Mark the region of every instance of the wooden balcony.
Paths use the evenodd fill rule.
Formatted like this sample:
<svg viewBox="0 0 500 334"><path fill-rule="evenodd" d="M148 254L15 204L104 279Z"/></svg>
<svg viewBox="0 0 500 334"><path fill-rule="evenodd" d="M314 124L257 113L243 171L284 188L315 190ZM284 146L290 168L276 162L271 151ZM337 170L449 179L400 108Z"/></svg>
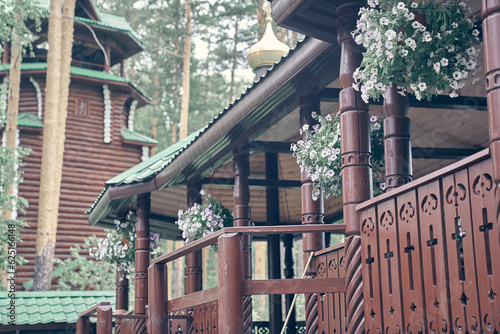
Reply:
<svg viewBox="0 0 500 334"><path fill-rule="evenodd" d="M363 267L365 324L366 332L402 333L494 333L500 330L500 299L495 297L500 289L500 252L498 223L496 219L497 212L492 175L492 163L487 149L479 153L441 170L359 205L357 209L360 213Z"/></svg>

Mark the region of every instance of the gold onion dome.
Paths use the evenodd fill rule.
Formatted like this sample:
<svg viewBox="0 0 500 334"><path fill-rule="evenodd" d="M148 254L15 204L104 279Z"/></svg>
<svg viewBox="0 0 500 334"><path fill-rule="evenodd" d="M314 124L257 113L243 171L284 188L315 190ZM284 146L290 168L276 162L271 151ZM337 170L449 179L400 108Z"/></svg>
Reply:
<svg viewBox="0 0 500 334"><path fill-rule="evenodd" d="M288 53L289 48L286 44L279 41L275 35L272 27L271 8L267 2L263 7L266 14L266 28L261 40L250 48L247 60L251 68L254 69L264 66L272 66Z"/></svg>

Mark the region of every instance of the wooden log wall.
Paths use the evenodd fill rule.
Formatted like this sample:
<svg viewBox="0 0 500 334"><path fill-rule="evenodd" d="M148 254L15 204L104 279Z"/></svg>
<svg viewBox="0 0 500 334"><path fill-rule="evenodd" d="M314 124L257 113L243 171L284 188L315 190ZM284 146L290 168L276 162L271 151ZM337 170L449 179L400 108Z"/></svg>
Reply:
<svg viewBox="0 0 500 334"><path fill-rule="evenodd" d="M102 190L106 181L141 161L142 146L122 145L121 127L126 126L126 114L123 107L129 96L127 92L114 90L110 86L112 105L112 142L108 144L103 143L104 119L104 108L102 86L92 86L73 81L70 87L64 158L56 249L56 257L63 259L69 257L69 248L82 243L85 238L94 234L104 238L105 234L101 228L89 226L88 216L83 213L90 207ZM18 291L22 289L21 284L33 278L38 209L38 203L42 141L42 133L30 131L21 130L21 145L32 149L32 153L25 159L24 182L20 185L19 194L29 200L29 207L25 215L18 215L30 225L23 231L23 242L18 244L18 254L28 260L27 264L19 267L16 282ZM23 77L21 87L20 112L38 113L36 90L27 78ZM86 100L89 104L89 116L80 116L75 114L75 104L77 99ZM45 76L33 77L38 82L44 100Z"/></svg>

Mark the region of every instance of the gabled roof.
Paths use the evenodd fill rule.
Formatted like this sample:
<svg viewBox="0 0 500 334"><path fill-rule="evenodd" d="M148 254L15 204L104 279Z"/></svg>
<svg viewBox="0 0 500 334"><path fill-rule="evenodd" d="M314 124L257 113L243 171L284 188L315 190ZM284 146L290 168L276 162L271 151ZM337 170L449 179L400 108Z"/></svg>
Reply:
<svg viewBox="0 0 500 334"><path fill-rule="evenodd" d="M53 323L76 323L79 314L100 302L110 302L113 308L115 307L115 291L20 291L15 293L15 310L16 316L15 321L16 325L31 325ZM0 292L0 324L7 326L10 320L8 307L11 300L8 296L8 292Z"/></svg>

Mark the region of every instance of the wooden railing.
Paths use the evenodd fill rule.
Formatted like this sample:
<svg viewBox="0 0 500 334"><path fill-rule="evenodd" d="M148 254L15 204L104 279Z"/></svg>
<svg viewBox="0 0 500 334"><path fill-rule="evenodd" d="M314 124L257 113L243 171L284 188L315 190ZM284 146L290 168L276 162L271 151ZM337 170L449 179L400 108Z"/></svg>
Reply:
<svg viewBox="0 0 500 334"><path fill-rule="evenodd" d="M145 333L146 329L144 320L148 318L146 315L124 314L113 314L112 308L109 302L102 302L79 314L76 329L76 334L87 334L91 333L90 322L90 318L97 317L96 330L96 334L105 334L112 333L113 325L113 318L116 320L115 333L131 333L129 334Z"/></svg>
<svg viewBox="0 0 500 334"><path fill-rule="evenodd" d="M344 233L346 225L318 225L310 224L297 226L245 227L236 227L226 228L202 239L193 242L154 260L151 265L148 272L149 286L149 333L165 333L169 328L176 329L173 319L171 323L169 317L179 312L188 315L193 320L182 327L179 321L180 330L188 334L187 327L196 326L209 333L236 333L241 326L243 296L276 294L315 293L319 294L345 292L345 283L342 276L322 276L316 278L313 285L309 279L243 280L241 269L241 235L295 234L319 232L334 233ZM219 284L223 289L217 287L192 293L184 296L169 300L167 294L168 290L166 264L174 260L213 244L218 243L218 258ZM329 256L327 250L319 255Z"/></svg>
<svg viewBox="0 0 500 334"><path fill-rule="evenodd" d="M491 174L492 165L487 149L448 167L357 206L360 215L362 246L365 307L365 324L367 333L496 333L500 332L500 298L495 296L500 292L500 240L493 180Z"/></svg>
<svg viewBox="0 0 500 334"><path fill-rule="evenodd" d="M344 292L329 292L318 294L318 333L336 333L340 334L346 332L346 301ZM316 279L329 278L345 278L345 272L344 244L341 244L319 251L315 253L316 261Z"/></svg>

